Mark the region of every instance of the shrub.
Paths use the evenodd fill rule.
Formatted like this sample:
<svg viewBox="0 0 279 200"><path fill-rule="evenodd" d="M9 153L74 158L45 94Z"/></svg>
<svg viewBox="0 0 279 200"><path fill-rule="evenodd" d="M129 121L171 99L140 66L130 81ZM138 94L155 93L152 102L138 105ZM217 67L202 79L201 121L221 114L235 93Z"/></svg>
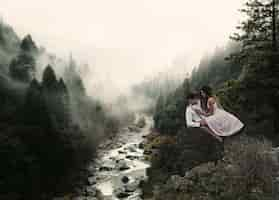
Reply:
<svg viewBox="0 0 279 200"><path fill-rule="evenodd" d="M255 187L260 187L263 191L267 192L271 192L272 186L272 179L274 175L276 167L274 163L268 153L271 151L272 144L265 139L259 139L246 136L239 136L238 140L232 140L226 145L225 156L226 162L230 163L235 166L236 166L238 170L236 176L242 177L241 179L243 183L244 188L250 193Z"/></svg>

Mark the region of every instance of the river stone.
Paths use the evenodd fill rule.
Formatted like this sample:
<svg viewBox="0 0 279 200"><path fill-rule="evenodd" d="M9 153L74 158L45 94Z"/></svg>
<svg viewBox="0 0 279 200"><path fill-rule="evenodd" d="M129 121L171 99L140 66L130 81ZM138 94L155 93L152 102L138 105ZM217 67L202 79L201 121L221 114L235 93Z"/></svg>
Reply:
<svg viewBox="0 0 279 200"><path fill-rule="evenodd" d="M125 160L121 159L122 160L117 160L116 163L116 168L121 171L127 170L130 169L130 168L126 162Z"/></svg>
<svg viewBox="0 0 279 200"><path fill-rule="evenodd" d="M121 154L126 154L128 152L121 150L119 150L118 153Z"/></svg>
<svg viewBox="0 0 279 200"><path fill-rule="evenodd" d="M121 180L124 184L128 183L130 179L126 176L123 176Z"/></svg>
<svg viewBox="0 0 279 200"><path fill-rule="evenodd" d="M113 170L113 166L108 165L104 165L100 167L99 170L100 171L112 171Z"/></svg>
<svg viewBox="0 0 279 200"><path fill-rule="evenodd" d="M147 155L151 155L152 153L152 151L148 150L144 150L144 153L142 154Z"/></svg>
<svg viewBox="0 0 279 200"><path fill-rule="evenodd" d="M135 160L140 158L137 156L131 155L127 155L126 158L130 160Z"/></svg>
<svg viewBox="0 0 279 200"><path fill-rule="evenodd" d="M131 145L125 148L124 149L131 152L137 152L137 145L133 144L134 145Z"/></svg>
<svg viewBox="0 0 279 200"><path fill-rule="evenodd" d="M97 180L96 177L92 176L93 177L88 177L88 184L91 185L92 185L96 184Z"/></svg>
<svg viewBox="0 0 279 200"><path fill-rule="evenodd" d="M130 168L126 163L122 165L118 168L120 169L118 170L123 171L130 169Z"/></svg>
<svg viewBox="0 0 279 200"><path fill-rule="evenodd" d="M138 148L140 149L144 149L145 144L146 143L142 142L140 143Z"/></svg>
<svg viewBox="0 0 279 200"><path fill-rule="evenodd" d="M112 144L111 147L111 149L117 149L122 147L122 144L120 143L115 143L117 144Z"/></svg>
<svg viewBox="0 0 279 200"><path fill-rule="evenodd" d="M88 176L94 176L96 172L96 168L93 172L93 169L92 171L88 171Z"/></svg>
<svg viewBox="0 0 279 200"><path fill-rule="evenodd" d="M131 195L122 188L118 188L120 189L116 189L114 192L117 198L126 198L130 196Z"/></svg>
<svg viewBox="0 0 279 200"><path fill-rule="evenodd" d="M88 186L87 188L86 186L86 192L87 196L96 196L97 192L96 188Z"/></svg>
<svg viewBox="0 0 279 200"><path fill-rule="evenodd" d="M133 192L138 189L139 183L136 181L130 183L126 185L125 186L125 191L128 192Z"/></svg>

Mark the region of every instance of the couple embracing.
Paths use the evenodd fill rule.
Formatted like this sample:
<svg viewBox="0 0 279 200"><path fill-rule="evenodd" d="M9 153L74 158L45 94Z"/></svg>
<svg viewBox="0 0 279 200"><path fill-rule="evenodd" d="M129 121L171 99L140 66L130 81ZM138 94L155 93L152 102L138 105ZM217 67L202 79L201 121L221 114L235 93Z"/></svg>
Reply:
<svg viewBox="0 0 279 200"><path fill-rule="evenodd" d="M185 114L187 127L191 127L202 128L205 130L219 141L222 142L224 137L230 136L235 134L239 132L245 125L236 117L232 114L222 109L221 105L217 102L217 98L212 94L212 90L209 86L205 86L201 89L199 94L191 93L187 96L188 104Z"/></svg>

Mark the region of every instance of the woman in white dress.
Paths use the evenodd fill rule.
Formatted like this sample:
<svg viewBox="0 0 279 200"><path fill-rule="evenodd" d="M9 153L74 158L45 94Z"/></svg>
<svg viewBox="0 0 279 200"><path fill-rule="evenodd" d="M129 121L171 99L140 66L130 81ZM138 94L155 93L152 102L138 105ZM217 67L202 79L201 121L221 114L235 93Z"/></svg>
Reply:
<svg viewBox="0 0 279 200"><path fill-rule="evenodd" d="M217 99L212 94L212 90L209 86L204 86L201 90L201 97L203 100L202 105L203 111L196 110L196 112L202 116L203 120L201 121L201 125L208 127L218 138L221 142L222 140L221 136L222 137L230 136L237 133L238 132L244 127L244 125L237 117L221 108L221 106L218 106Z"/></svg>

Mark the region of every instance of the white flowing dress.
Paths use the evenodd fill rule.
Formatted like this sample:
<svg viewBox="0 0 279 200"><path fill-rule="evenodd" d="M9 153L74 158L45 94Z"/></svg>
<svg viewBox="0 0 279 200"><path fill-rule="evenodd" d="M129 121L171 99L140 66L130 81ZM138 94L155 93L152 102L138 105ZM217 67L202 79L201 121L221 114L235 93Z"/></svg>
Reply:
<svg viewBox="0 0 279 200"><path fill-rule="evenodd" d="M244 126L244 124L236 117L232 114L218 107L216 102L212 105L214 106L214 110L213 115L209 116L204 118L207 123L208 126L216 135L221 136L230 136L240 131Z"/></svg>

